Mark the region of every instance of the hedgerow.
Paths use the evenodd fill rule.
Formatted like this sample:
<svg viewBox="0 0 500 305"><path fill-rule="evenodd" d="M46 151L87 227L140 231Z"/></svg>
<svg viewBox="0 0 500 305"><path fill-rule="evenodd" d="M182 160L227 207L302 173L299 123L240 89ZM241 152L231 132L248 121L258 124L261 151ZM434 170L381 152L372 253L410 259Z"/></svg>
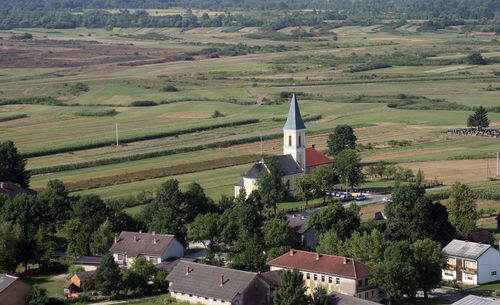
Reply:
<svg viewBox="0 0 500 305"><path fill-rule="evenodd" d="M2 122L14 120L28 117L28 115L26 114L19 114L15 115L3 117L0 117L0 122Z"/></svg>

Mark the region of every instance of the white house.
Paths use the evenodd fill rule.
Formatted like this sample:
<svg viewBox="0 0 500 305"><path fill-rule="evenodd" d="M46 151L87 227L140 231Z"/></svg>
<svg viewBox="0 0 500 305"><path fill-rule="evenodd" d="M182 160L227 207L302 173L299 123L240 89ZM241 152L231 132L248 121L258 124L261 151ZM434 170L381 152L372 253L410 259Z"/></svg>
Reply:
<svg viewBox="0 0 500 305"><path fill-rule="evenodd" d="M154 264L160 263L170 258L182 258L184 255L184 245L176 239L174 235L150 233L122 231L119 236L115 236L114 244L111 246L110 251L113 255L116 263L120 265L130 267L134 259L138 257L143 256Z"/></svg>
<svg viewBox="0 0 500 305"><path fill-rule="evenodd" d="M500 280L500 251L490 245L471 242L453 239L442 251L446 255L448 267L442 270L442 278L445 280L455 280L464 284L477 285L483 284Z"/></svg>

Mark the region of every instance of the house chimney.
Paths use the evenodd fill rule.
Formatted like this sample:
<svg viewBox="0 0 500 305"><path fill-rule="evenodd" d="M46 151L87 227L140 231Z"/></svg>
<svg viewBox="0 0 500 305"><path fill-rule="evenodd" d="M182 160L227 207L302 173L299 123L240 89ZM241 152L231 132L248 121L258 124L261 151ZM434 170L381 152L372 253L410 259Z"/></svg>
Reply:
<svg viewBox="0 0 500 305"><path fill-rule="evenodd" d="M155 236L155 231L152 231L152 235Z"/></svg>
<svg viewBox="0 0 500 305"><path fill-rule="evenodd" d="M137 242L138 240L137 235L134 235L134 241Z"/></svg>
<svg viewBox="0 0 500 305"><path fill-rule="evenodd" d="M315 144L312 144L312 148L314 149L315 148Z"/></svg>
<svg viewBox="0 0 500 305"><path fill-rule="evenodd" d="M294 255L294 251L292 248L290 251L290 256L293 256Z"/></svg>
<svg viewBox="0 0 500 305"><path fill-rule="evenodd" d="M0 182L0 189L3 189L4 187L4 182Z"/></svg>
<svg viewBox="0 0 500 305"><path fill-rule="evenodd" d="M139 234L142 234L142 230L139 230Z"/></svg>
<svg viewBox="0 0 500 305"><path fill-rule="evenodd" d="M305 218L304 214L303 216L302 214L301 219L304 220Z"/></svg>
<svg viewBox="0 0 500 305"><path fill-rule="evenodd" d="M316 260L318 261L320 258L320 254L318 253L316 253Z"/></svg>
<svg viewBox="0 0 500 305"><path fill-rule="evenodd" d="M186 266L186 275L189 275L189 270L190 272L189 267L189 266Z"/></svg>
<svg viewBox="0 0 500 305"><path fill-rule="evenodd" d="M345 256L343 259L343 264L347 264L347 259Z"/></svg>
<svg viewBox="0 0 500 305"><path fill-rule="evenodd" d="M154 245L155 244L159 243L158 242L158 241L155 237L153 240Z"/></svg>
<svg viewBox="0 0 500 305"><path fill-rule="evenodd" d="M114 244L117 244L118 238L117 240L117 235L115 232L114 237Z"/></svg>
<svg viewBox="0 0 500 305"><path fill-rule="evenodd" d="M220 287L222 287L224 282L223 274L221 274L220 279Z"/></svg>

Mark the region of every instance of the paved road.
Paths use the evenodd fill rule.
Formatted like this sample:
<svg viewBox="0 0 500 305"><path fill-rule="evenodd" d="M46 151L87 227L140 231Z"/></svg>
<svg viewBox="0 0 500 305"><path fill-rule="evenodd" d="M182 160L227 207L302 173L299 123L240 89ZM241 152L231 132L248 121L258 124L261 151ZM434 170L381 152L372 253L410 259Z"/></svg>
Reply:
<svg viewBox="0 0 500 305"><path fill-rule="evenodd" d="M354 200L343 203L344 206L347 207L354 203L355 203L358 205L364 205L377 202L382 202L384 197L386 197L389 195L370 194L366 194L364 195L368 198L366 200L362 201L358 201Z"/></svg>

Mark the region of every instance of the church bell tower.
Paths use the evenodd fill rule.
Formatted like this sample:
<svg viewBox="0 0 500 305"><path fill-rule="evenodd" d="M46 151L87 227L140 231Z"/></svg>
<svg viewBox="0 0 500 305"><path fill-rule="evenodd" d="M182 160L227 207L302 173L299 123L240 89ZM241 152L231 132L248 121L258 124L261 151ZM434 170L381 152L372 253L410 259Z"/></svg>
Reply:
<svg viewBox="0 0 500 305"><path fill-rule="evenodd" d="M294 91L292 98L289 111L287 120L283 128L284 134L284 138L283 155L291 154L294 159L302 168L305 172L306 166L306 158L305 154L306 148L306 140L305 138L306 128L303 122L300 112L296 97L296 93Z"/></svg>

